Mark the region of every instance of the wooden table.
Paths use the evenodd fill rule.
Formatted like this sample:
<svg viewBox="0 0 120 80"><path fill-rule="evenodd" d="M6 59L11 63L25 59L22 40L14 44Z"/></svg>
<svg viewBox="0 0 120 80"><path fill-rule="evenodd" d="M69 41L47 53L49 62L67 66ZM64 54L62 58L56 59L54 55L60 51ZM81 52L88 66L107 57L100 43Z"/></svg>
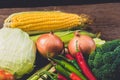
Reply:
<svg viewBox="0 0 120 80"><path fill-rule="evenodd" d="M96 32L101 32L102 36L101 37L106 40L109 40L116 39L120 38L120 33L119 35L120 27L120 3L103 3L101 4L97 4L81 5L75 5L59 6L54 6L42 7L20 8L1 8L0 11L0 28L4 27L3 26L3 25L5 18L6 18L11 14L16 12L27 11L41 11L45 10L43 11L52 10L58 10L68 12L80 14L83 13L87 14L91 16L95 19L94 24L93 23L90 27L89 25L91 32L95 33ZM36 65L38 66L34 69L36 70L42 66L40 65L39 65L38 61L42 61L43 59L43 61L46 59L41 58L39 54L37 54L38 58L37 56L37 60ZM23 80L27 77L29 76L26 76L21 79L22 80Z"/></svg>
<svg viewBox="0 0 120 80"><path fill-rule="evenodd" d="M32 10L37 11L35 10L39 11L43 11L44 9L44 11L51 10L58 10L62 11L75 13L79 14L84 13L89 15L93 17L95 20L93 25L89 26L90 27L92 32L101 32L102 36L102 38L106 40L110 40L120 38L120 33L119 35L120 27L120 3L104 3L100 4L96 4L82 5L75 5L59 6L54 6L42 7L22 8L1 8L0 11L0 29L3 25L4 19L8 17L11 14L16 12L27 11L34 11Z"/></svg>

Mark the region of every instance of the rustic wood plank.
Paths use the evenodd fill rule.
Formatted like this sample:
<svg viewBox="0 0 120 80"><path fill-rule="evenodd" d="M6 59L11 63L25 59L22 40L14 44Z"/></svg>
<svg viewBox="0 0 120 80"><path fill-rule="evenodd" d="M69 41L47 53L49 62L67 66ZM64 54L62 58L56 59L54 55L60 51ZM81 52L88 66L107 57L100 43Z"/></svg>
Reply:
<svg viewBox="0 0 120 80"><path fill-rule="evenodd" d="M102 34L102 38L106 40L109 40L116 39L120 38L120 33L119 35L120 27L120 22L119 24L120 18L120 3L102 3L104 4L99 4L83 5L76 5L60 6L55 6L41 7L21 8L4 8L0 9L0 29L3 25L3 23L5 19L6 18L11 14L16 12L27 11L41 11L45 10L43 11L52 10L58 10L68 12L80 14L83 13L87 14L93 17L95 20L93 25L89 26L92 32L101 32Z"/></svg>

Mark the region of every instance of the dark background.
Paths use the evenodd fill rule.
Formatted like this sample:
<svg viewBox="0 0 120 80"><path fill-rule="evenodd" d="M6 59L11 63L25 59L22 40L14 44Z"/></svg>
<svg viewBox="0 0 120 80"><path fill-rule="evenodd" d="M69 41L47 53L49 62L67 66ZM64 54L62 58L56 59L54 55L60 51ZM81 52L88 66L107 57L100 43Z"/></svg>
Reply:
<svg viewBox="0 0 120 80"><path fill-rule="evenodd" d="M0 8L7 8L22 7L34 7L49 6L54 6L69 5L75 5L90 4L95 4L98 3L96 4L101 3L109 3L113 2L111 3L116 2L120 2L120 0L119 1L117 0L0 0Z"/></svg>

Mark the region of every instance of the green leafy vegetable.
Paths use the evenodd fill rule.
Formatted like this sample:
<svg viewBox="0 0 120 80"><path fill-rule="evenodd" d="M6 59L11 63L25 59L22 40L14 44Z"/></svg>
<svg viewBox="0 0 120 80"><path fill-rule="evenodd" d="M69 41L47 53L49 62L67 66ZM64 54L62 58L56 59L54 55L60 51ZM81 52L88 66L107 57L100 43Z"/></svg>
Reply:
<svg viewBox="0 0 120 80"><path fill-rule="evenodd" d="M6 70L10 72L16 76L18 78L22 77L22 76L32 70L34 66L35 57L37 56L35 56L36 50L35 45L31 39L29 38L28 34L19 29L6 28L2 28L1 30L0 28L0 69L2 69Z"/></svg>
<svg viewBox="0 0 120 80"><path fill-rule="evenodd" d="M92 39L94 40L94 41L96 45L96 46L100 46L104 44L106 41L101 39L97 37Z"/></svg>
<svg viewBox="0 0 120 80"><path fill-rule="evenodd" d="M105 43L101 46L97 47L95 51L91 54L90 55L88 61L88 63L92 70L94 74L98 79L96 80L116 80L120 79L120 75L119 77L120 71L120 40L111 40L113 41L109 41Z"/></svg>

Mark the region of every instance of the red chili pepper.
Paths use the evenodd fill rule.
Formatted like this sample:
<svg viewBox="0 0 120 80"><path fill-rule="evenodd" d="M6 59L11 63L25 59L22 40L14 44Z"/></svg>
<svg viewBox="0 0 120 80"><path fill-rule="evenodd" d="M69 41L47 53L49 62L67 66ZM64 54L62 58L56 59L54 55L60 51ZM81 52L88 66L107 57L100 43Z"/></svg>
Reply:
<svg viewBox="0 0 120 80"><path fill-rule="evenodd" d="M80 72L82 72L78 65L76 60L75 59L71 54L67 53L66 55L65 53L66 58L70 60L68 62L72 63Z"/></svg>
<svg viewBox="0 0 120 80"><path fill-rule="evenodd" d="M79 53L76 53L75 57L77 61L79 66L83 72L86 77L90 80L98 80L96 78L92 73L87 65L81 52L77 52Z"/></svg>
<svg viewBox="0 0 120 80"><path fill-rule="evenodd" d="M68 62L64 60L60 60L53 58L51 58L51 60L62 66L64 68L70 71L71 72L75 73L76 74L81 78L83 79L81 80L87 80L85 76L77 69L75 68L77 67L75 67Z"/></svg>
<svg viewBox="0 0 120 80"><path fill-rule="evenodd" d="M82 80L78 75L73 72L70 72L62 67L62 66L57 64L55 67L58 72L63 75L67 78L68 78L72 80Z"/></svg>
<svg viewBox="0 0 120 80"><path fill-rule="evenodd" d="M70 79L73 80L83 80L81 78L74 73L71 73L70 75Z"/></svg>
<svg viewBox="0 0 120 80"><path fill-rule="evenodd" d="M43 72L48 76L49 76L50 80L66 80L68 79L59 73L55 74L57 73L52 73L47 71ZM44 78L43 77L43 79L44 79ZM35 78L35 80L36 80L36 79ZM45 80L46 80L46 79L45 78Z"/></svg>
<svg viewBox="0 0 120 80"><path fill-rule="evenodd" d="M67 80L67 78L62 75L59 73L58 72L57 78L58 76L58 80Z"/></svg>
<svg viewBox="0 0 120 80"><path fill-rule="evenodd" d="M75 60L72 56L72 55L68 53L64 55L66 56L65 57L70 60Z"/></svg>

